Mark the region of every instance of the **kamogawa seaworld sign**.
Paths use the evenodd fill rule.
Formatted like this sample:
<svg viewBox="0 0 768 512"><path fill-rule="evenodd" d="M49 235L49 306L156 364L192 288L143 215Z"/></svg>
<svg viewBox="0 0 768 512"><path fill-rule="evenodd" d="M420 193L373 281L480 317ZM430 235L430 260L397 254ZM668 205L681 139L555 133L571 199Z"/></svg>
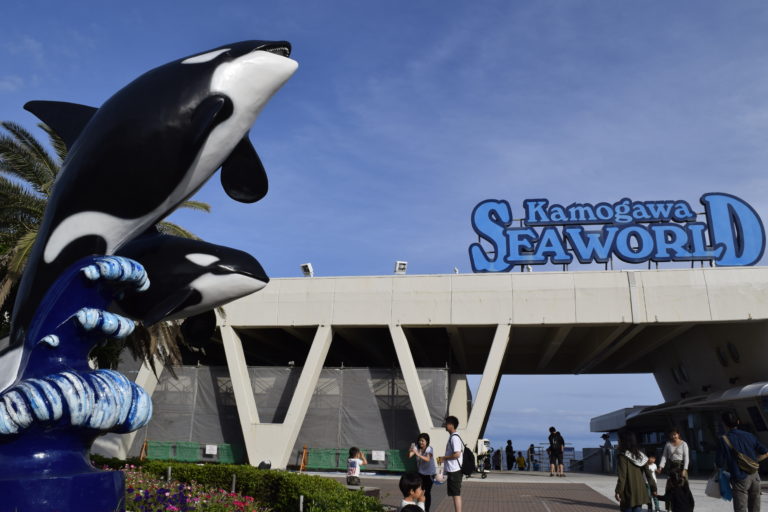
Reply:
<svg viewBox="0 0 768 512"><path fill-rule="evenodd" d="M704 207L706 222L698 222L696 211L684 200L636 201L626 198L614 203L576 203L566 206L551 203L546 199L526 199L523 203L524 217L514 221L510 204L504 200L484 200L475 207L472 214L472 225L480 240L468 247L473 272L506 272L516 265L569 264L575 259L581 263L607 263L613 255L628 263L683 261L712 261L719 266L744 266L756 264L763 255L765 247L765 231L760 218L751 206L735 196L723 193L706 193L699 199Z"/></svg>

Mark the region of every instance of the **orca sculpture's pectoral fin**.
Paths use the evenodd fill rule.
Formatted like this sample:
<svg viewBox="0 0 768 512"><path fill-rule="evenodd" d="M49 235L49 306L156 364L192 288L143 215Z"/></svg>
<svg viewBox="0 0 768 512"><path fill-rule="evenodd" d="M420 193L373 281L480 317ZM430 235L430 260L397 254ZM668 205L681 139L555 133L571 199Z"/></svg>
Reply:
<svg viewBox="0 0 768 512"><path fill-rule="evenodd" d="M85 127L97 111L97 108L79 104L65 102L51 101L30 101L25 104L24 108L36 116L53 130L64 142L69 150Z"/></svg>
<svg viewBox="0 0 768 512"><path fill-rule="evenodd" d="M170 315L187 301L195 292L190 288L184 288L178 290L171 294L163 300L154 305L141 319L145 326L149 327Z"/></svg>
<svg viewBox="0 0 768 512"><path fill-rule="evenodd" d="M181 325L181 332L186 342L190 345L197 348L205 346L214 335L216 327L216 316L213 309L205 312L186 318Z"/></svg>
<svg viewBox="0 0 768 512"><path fill-rule="evenodd" d="M221 183L227 195L239 202L250 203L256 202L265 196L268 190L268 181L265 169L247 135L238 143L222 166L221 175Z"/></svg>

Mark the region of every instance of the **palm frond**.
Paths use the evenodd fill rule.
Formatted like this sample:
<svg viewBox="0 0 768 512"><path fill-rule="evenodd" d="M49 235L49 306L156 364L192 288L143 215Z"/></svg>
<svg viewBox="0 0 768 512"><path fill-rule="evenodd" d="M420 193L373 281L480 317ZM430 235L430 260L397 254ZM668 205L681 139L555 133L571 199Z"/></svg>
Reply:
<svg viewBox="0 0 768 512"><path fill-rule="evenodd" d="M175 224L170 222L162 221L155 225L159 232L170 235L186 238L197 240L201 240L198 236Z"/></svg>
<svg viewBox="0 0 768 512"><path fill-rule="evenodd" d="M44 123L39 123L38 126L48 134L49 142L57 155L58 161L53 173L54 178L51 182L51 188L61 169L61 167L66 159L69 149L64 141L54 130ZM50 194L50 189L45 192Z"/></svg>
<svg viewBox="0 0 768 512"><path fill-rule="evenodd" d="M21 236L15 248L11 251L10 256L11 256L6 266L8 274L16 274L20 276L26 264L26 262L34 244L38 231L38 226L34 226Z"/></svg>
<svg viewBox="0 0 768 512"><path fill-rule="evenodd" d="M149 365L155 375L159 376L155 363L155 357L173 373L172 366L181 364L182 359L179 347L184 342L181 332L181 321L168 321L154 324L149 327L139 324L134 331L125 341L130 353L135 359L144 361Z"/></svg>
<svg viewBox="0 0 768 512"><path fill-rule="evenodd" d="M58 172L59 166L41 144L25 129L16 123L8 122L0 122L0 126L10 133L12 137L0 137L0 168L14 174L27 181L39 191L46 184L52 182Z"/></svg>
<svg viewBox="0 0 768 512"><path fill-rule="evenodd" d="M178 206L177 209L188 209L210 213L211 211L211 207L208 203L197 201L193 201L187 200L189 201L185 201Z"/></svg>

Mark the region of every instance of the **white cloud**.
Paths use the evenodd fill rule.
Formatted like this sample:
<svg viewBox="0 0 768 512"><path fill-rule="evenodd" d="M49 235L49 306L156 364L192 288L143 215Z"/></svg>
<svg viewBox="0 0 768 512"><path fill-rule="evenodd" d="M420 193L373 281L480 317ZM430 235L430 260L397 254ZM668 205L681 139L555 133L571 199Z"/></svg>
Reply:
<svg viewBox="0 0 768 512"><path fill-rule="evenodd" d="M0 92L13 92L18 90L24 85L24 81L21 77L14 75L6 75L4 76L0 76Z"/></svg>
<svg viewBox="0 0 768 512"><path fill-rule="evenodd" d="M45 58L43 43L33 37L27 36L21 36L23 37L4 43L2 47L5 51L11 55L25 57L30 60L33 60L39 64L44 62Z"/></svg>

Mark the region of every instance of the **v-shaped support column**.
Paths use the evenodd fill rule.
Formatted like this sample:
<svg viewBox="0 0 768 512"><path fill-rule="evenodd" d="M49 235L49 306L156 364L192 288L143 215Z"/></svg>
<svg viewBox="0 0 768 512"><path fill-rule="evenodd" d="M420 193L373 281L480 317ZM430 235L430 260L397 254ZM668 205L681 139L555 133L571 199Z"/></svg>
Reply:
<svg viewBox="0 0 768 512"><path fill-rule="evenodd" d="M475 398L467 425L462 436L463 441L475 452L478 438L493 402L500 378L500 371L510 339L511 326L507 324L498 324L496 330L493 341L486 362L479 387Z"/></svg>
<svg viewBox="0 0 768 512"><path fill-rule="evenodd" d="M488 355L478 392L471 411L467 425L460 425L459 432L464 442L475 452L477 440L493 400L500 377L501 366L508 346L511 328L509 324L497 326L491 348ZM390 325L389 327L399 363L419 428L421 432L429 433L436 453L440 453L442 445L448 441L448 433L441 427L434 427L423 391L408 343L402 327L398 325Z"/></svg>
<svg viewBox="0 0 768 512"><path fill-rule="evenodd" d="M283 423L264 423L260 422L240 339L233 328L224 324L220 327L240 421L249 461L252 466L267 460L271 462L273 468L286 468L292 451L311 401L332 340L332 331L330 326L322 325L318 327Z"/></svg>
<svg viewBox="0 0 768 512"><path fill-rule="evenodd" d="M440 446L448 440L448 434L440 427L434 427L428 406L407 339L401 326L389 324L389 329L398 361L420 432L429 433L432 446ZM436 455L439 449L435 448Z"/></svg>

